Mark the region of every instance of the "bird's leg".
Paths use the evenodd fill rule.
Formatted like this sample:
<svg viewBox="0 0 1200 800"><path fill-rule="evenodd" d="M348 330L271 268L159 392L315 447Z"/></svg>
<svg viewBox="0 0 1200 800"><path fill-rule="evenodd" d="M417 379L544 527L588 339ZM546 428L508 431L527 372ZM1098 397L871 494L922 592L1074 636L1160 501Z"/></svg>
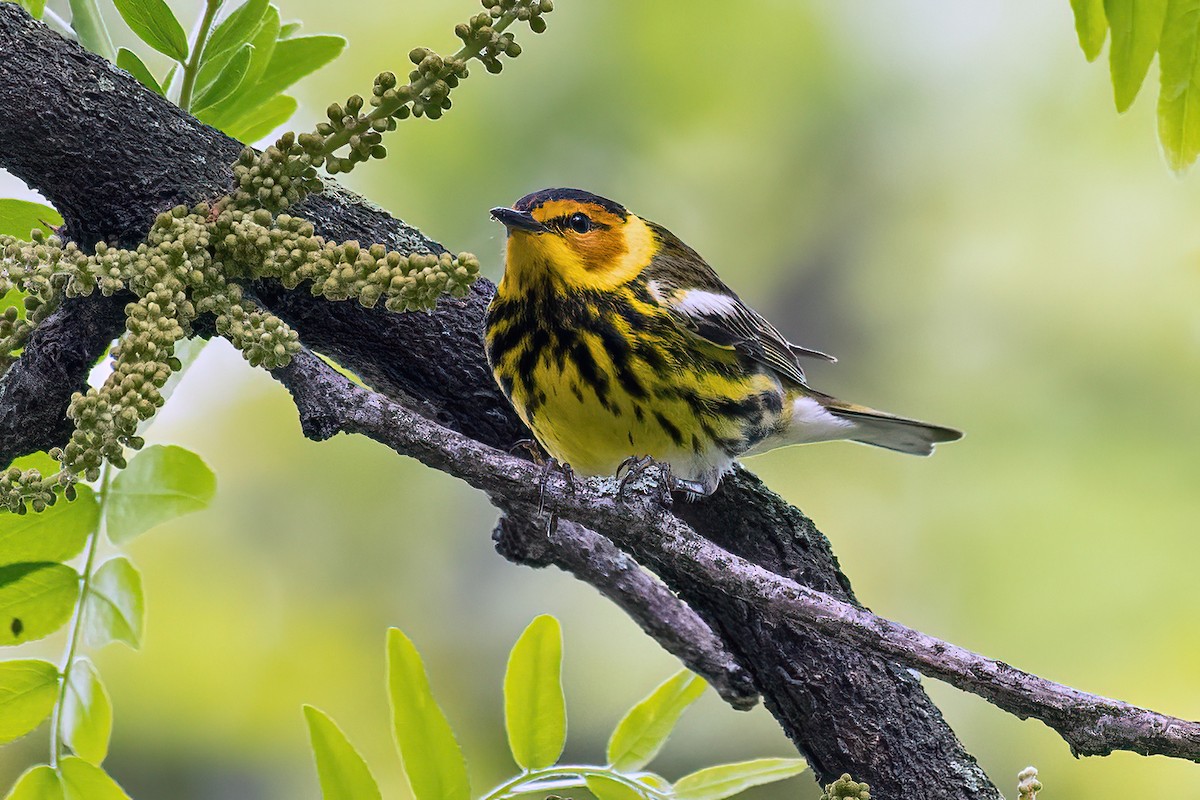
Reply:
<svg viewBox="0 0 1200 800"><path fill-rule="evenodd" d="M550 456L546 456L541 462L543 468L539 484L539 514L544 513L545 509L545 494L547 484L552 473L558 471L563 475L567 490L573 497L576 492L576 476L571 466ZM550 532L553 532L554 521L552 519Z"/></svg>

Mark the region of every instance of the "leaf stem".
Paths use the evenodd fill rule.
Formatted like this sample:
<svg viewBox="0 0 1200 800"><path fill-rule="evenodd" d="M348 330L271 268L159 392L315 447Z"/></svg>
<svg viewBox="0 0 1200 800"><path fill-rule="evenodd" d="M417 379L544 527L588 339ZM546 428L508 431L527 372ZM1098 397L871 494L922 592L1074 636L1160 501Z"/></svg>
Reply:
<svg viewBox="0 0 1200 800"><path fill-rule="evenodd" d="M183 64L183 74L178 104L184 111L190 111L193 90L200 66L200 59L210 31L216 13L223 0L207 0L196 38L186 63Z"/></svg>
<svg viewBox="0 0 1200 800"><path fill-rule="evenodd" d="M58 29L61 34L74 40L78 38L74 28L61 16L49 7L43 9L42 20L52 27Z"/></svg>
<svg viewBox="0 0 1200 800"><path fill-rule="evenodd" d="M50 738L50 765L56 768L62 755L62 721L69 681L82 631L82 622L86 601L90 593L93 568L101 535L105 529L106 507L110 477L110 465L106 460L102 467L99 491L100 514L97 523L88 540L85 563L80 576L81 583L80 592L70 625L66 650L60 671L60 683L51 721Z"/></svg>
<svg viewBox="0 0 1200 800"><path fill-rule="evenodd" d="M338 149L348 143L353 136L369 129L371 122L386 119L427 89L441 76L431 78L421 77L410 84L413 92L412 97L400 99L393 103L382 103L366 115L363 124L336 131L326 139L322 154L331 155ZM478 57L485 43L465 44L450 59L467 61ZM498 33L502 32L518 18L518 8L514 7L498 18L492 28Z"/></svg>
<svg viewBox="0 0 1200 800"><path fill-rule="evenodd" d="M649 785L637 781L629 775L617 771L611 767L580 765L556 765L551 767L535 770L528 770L498 786L485 795L479 800L503 800L523 794L553 789L586 788L586 778L590 776L604 777L623 784L644 796L655 798L667 798L671 795L662 792Z"/></svg>

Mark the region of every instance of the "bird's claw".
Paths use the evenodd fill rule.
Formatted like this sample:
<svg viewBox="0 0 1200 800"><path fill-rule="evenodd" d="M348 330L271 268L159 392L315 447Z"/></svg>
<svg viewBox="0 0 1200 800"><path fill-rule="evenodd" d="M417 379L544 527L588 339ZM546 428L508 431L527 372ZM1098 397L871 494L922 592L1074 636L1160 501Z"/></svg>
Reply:
<svg viewBox="0 0 1200 800"><path fill-rule="evenodd" d="M693 481L676 478L673 474L669 463L657 461L649 456L630 456L618 465L615 476L619 479L616 495L618 499L622 499L630 481L648 470L652 465L660 468L661 479L656 483L659 494L658 500L664 508L670 509L673 505L672 491L697 491L699 484Z"/></svg>

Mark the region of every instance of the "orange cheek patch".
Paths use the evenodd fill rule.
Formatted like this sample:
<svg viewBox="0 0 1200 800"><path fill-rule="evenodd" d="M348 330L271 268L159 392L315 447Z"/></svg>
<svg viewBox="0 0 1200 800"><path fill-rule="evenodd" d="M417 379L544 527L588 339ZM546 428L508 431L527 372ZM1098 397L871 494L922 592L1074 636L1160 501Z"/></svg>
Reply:
<svg viewBox="0 0 1200 800"><path fill-rule="evenodd" d="M614 268L627 251L625 243L621 235L612 230L598 230L590 234L579 236L572 244L584 268L588 271L603 271Z"/></svg>

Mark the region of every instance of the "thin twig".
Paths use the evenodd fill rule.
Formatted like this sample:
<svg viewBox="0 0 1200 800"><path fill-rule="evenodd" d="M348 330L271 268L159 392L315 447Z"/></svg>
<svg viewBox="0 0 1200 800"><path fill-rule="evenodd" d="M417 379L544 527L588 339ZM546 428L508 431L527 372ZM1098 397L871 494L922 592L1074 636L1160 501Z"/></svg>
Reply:
<svg viewBox="0 0 1200 800"><path fill-rule="evenodd" d="M592 478L570 487L561 475L542 476L540 468L445 428L376 393L355 386L306 350L274 374L292 392L306 436L322 441L338 432L360 433L486 492L502 505L513 503L536 507L543 487L550 511L603 534L653 568L669 563L704 585L749 602L769 618L801 624L848 644L871 650L984 699L1021 718L1035 717L1059 733L1077 755L1105 755L1117 750L1200 761L1200 724L1082 691L1050 681L883 618L777 575L714 545L660 506L658 489L649 473L630 482L620 499L615 496L615 480Z"/></svg>

